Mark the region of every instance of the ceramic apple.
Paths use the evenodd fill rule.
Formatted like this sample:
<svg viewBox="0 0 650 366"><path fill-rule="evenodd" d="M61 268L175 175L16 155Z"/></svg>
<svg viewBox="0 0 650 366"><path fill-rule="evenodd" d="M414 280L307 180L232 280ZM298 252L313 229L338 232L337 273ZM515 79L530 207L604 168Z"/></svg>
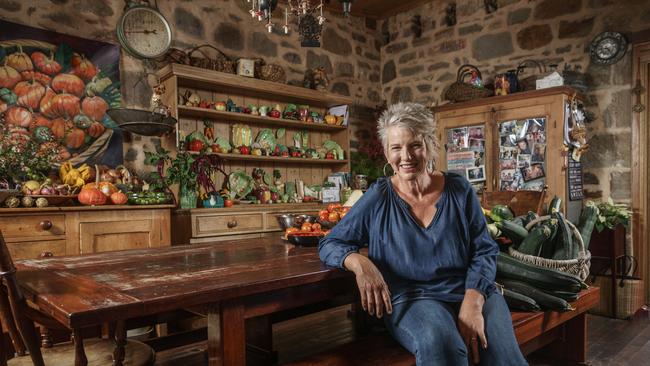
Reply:
<svg viewBox="0 0 650 366"><path fill-rule="evenodd" d="M226 109L226 103L224 102L216 102L215 105L215 109L218 111L225 111Z"/></svg>

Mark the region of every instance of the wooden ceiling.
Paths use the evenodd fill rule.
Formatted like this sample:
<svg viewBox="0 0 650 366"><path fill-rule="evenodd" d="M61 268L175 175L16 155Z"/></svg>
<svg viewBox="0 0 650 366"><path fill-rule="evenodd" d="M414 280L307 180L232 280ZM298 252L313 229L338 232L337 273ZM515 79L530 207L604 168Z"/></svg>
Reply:
<svg viewBox="0 0 650 366"><path fill-rule="evenodd" d="M433 1L431 0L353 0L351 10L352 15L377 19L383 19L400 13L414 8L421 5ZM336 13L342 13L342 5L340 0L324 0L326 9ZM316 3L320 0L311 0L313 4ZM279 3L286 3L286 0L282 1Z"/></svg>

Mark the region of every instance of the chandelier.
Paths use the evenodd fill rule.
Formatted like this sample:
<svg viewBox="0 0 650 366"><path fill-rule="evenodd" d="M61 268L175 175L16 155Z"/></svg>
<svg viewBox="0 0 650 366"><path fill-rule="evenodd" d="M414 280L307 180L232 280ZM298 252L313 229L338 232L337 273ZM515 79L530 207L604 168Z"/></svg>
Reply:
<svg viewBox="0 0 650 366"><path fill-rule="evenodd" d="M298 18L298 30L301 41L301 46L306 47L319 47L322 28L326 20L323 11L324 4L323 0L315 1L313 5L311 0L286 0L286 5L284 11L285 22L282 28L285 34L289 34L289 19L290 15ZM265 26L270 34L275 26L272 21L272 15L278 5L278 0L246 0L252 4L249 12L253 18L266 22ZM350 13L352 0L339 0L343 6L343 11L346 18Z"/></svg>

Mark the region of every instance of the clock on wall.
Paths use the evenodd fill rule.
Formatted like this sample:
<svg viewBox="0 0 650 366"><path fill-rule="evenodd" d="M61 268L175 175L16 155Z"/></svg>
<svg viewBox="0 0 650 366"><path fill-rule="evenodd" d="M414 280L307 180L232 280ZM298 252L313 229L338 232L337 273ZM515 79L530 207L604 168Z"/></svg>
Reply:
<svg viewBox="0 0 650 366"><path fill-rule="evenodd" d="M146 1L142 3L129 2L124 13L117 23L117 36L120 43L127 52L136 57L146 59L156 58L165 54L171 45L171 28L165 17L155 8L151 6Z"/></svg>
<svg viewBox="0 0 650 366"><path fill-rule="evenodd" d="M604 32L595 37L590 46L590 55L593 62L600 64L610 65L619 61L625 53L627 49L627 40L623 34L616 32Z"/></svg>

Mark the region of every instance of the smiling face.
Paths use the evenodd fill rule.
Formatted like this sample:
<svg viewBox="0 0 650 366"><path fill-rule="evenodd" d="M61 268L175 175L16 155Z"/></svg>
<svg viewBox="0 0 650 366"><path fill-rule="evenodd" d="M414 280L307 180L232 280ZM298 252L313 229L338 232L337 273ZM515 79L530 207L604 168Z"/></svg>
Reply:
<svg viewBox="0 0 650 366"><path fill-rule="evenodd" d="M387 139L386 158L396 174L398 179L407 180L413 180L422 174L426 174L426 168L428 160L427 155L426 146L422 139L415 136L408 128L392 127L387 130Z"/></svg>

